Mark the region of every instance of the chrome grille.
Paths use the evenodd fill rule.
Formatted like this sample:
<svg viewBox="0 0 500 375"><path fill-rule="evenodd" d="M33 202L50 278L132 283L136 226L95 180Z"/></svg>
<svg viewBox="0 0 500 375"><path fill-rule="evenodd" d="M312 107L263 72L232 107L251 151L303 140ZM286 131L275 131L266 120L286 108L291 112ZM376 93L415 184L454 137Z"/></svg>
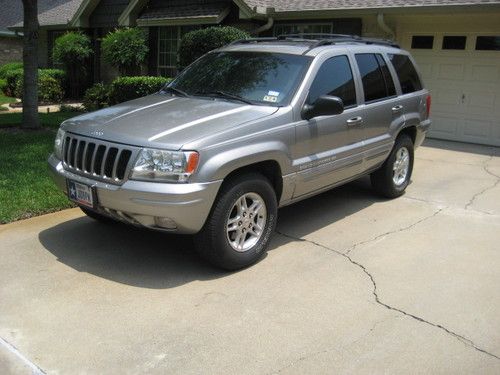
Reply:
<svg viewBox="0 0 500 375"><path fill-rule="evenodd" d="M89 138L67 134L63 146L63 164L64 168L75 173L117 184L122 183L125 179L129 170L129 164L134 150L132 148L116 144L107 143Z"/></svg>

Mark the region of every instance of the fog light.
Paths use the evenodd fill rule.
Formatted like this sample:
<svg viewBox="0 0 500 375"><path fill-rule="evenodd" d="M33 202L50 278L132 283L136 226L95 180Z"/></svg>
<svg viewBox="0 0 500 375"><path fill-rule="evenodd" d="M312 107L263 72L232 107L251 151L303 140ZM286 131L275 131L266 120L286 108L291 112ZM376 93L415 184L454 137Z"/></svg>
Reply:
<svg viewBox="0 0 500 375"><path fill-rule="evenodd" d="M155 217L155 225L166 229L176 229L177 227L176 222L171 219L167 217Z"/></svg>

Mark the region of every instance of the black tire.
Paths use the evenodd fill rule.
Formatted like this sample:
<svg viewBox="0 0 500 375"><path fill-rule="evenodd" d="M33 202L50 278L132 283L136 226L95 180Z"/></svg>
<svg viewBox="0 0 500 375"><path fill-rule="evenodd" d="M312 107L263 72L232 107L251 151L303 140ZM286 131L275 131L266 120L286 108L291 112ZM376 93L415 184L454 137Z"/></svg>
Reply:
<svg viewBox="0 0 500 375"><path fill-rule="evenodd" d="M80 209L89 217L97 221L108 224L113 224L117 222L111 218L104 215L102 215L92 210L79 206Z"/></svg>
<svg viewBox="0 0 500 375"><path fill-rule="evenodd" d="M377 193L387 198L395 198L403 195L410 181L414 162L414 146L410 137L405 134L402 134L397 137L393 148L388 158L380 168L371 174L371 182L372 186ZM408 170L404 179L401 183L397 184L393 179L394 175L393 169L398 153L403 147L407 149L409 156L409 161Z"/></svg>
<svg viewBox="0 0 500 375"><path fill-rule="evenodd" d="M210 214L202 230L196 235L195 245L200 256L213 265L226 270L236 270L246 267L255 263L265 254L276 225L277 215L277 201L276 194L270 182L263 176L257 173L247 173L225 181L215 201ZM245 251L237 251L232 247L227 230L227 223L230 216L234 214L237 200L247 194L256 194L265 202L266 215L259 216L266 218L260 236L255 244Z"/></svg>

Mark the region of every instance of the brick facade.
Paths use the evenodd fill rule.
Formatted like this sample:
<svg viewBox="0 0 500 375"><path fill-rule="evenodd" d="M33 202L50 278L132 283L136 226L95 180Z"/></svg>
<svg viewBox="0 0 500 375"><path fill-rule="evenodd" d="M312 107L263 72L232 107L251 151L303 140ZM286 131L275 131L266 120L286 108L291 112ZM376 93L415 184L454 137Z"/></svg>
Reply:
<svg viewBox="0 0 500 375"><path fill-rule="evenodd" d="M17 37L0 37L0 65L10 62L18 61L22 61L22 39Z"/></svg>

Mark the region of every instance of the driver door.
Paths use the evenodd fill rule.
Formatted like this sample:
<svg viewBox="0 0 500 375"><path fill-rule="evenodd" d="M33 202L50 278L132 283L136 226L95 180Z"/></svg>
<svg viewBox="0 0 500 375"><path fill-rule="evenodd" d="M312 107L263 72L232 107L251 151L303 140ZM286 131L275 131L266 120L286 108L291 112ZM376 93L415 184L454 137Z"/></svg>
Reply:
<svg viewBox="0 0 500 375"><path fill-rule="evenodd" d="M363 127L362 109L358 109L355 80L348 55L340 55L329 58L322 63L311 85L306 103L311 104L322 95L337 96L343 100L345 108L343 114L316 117L310 120L303 120L296 124L296 144L294 150L294 163L297 168L297 177L294 198L302 196L341 182L362 173L363 147L362 137Z"/></svg>

